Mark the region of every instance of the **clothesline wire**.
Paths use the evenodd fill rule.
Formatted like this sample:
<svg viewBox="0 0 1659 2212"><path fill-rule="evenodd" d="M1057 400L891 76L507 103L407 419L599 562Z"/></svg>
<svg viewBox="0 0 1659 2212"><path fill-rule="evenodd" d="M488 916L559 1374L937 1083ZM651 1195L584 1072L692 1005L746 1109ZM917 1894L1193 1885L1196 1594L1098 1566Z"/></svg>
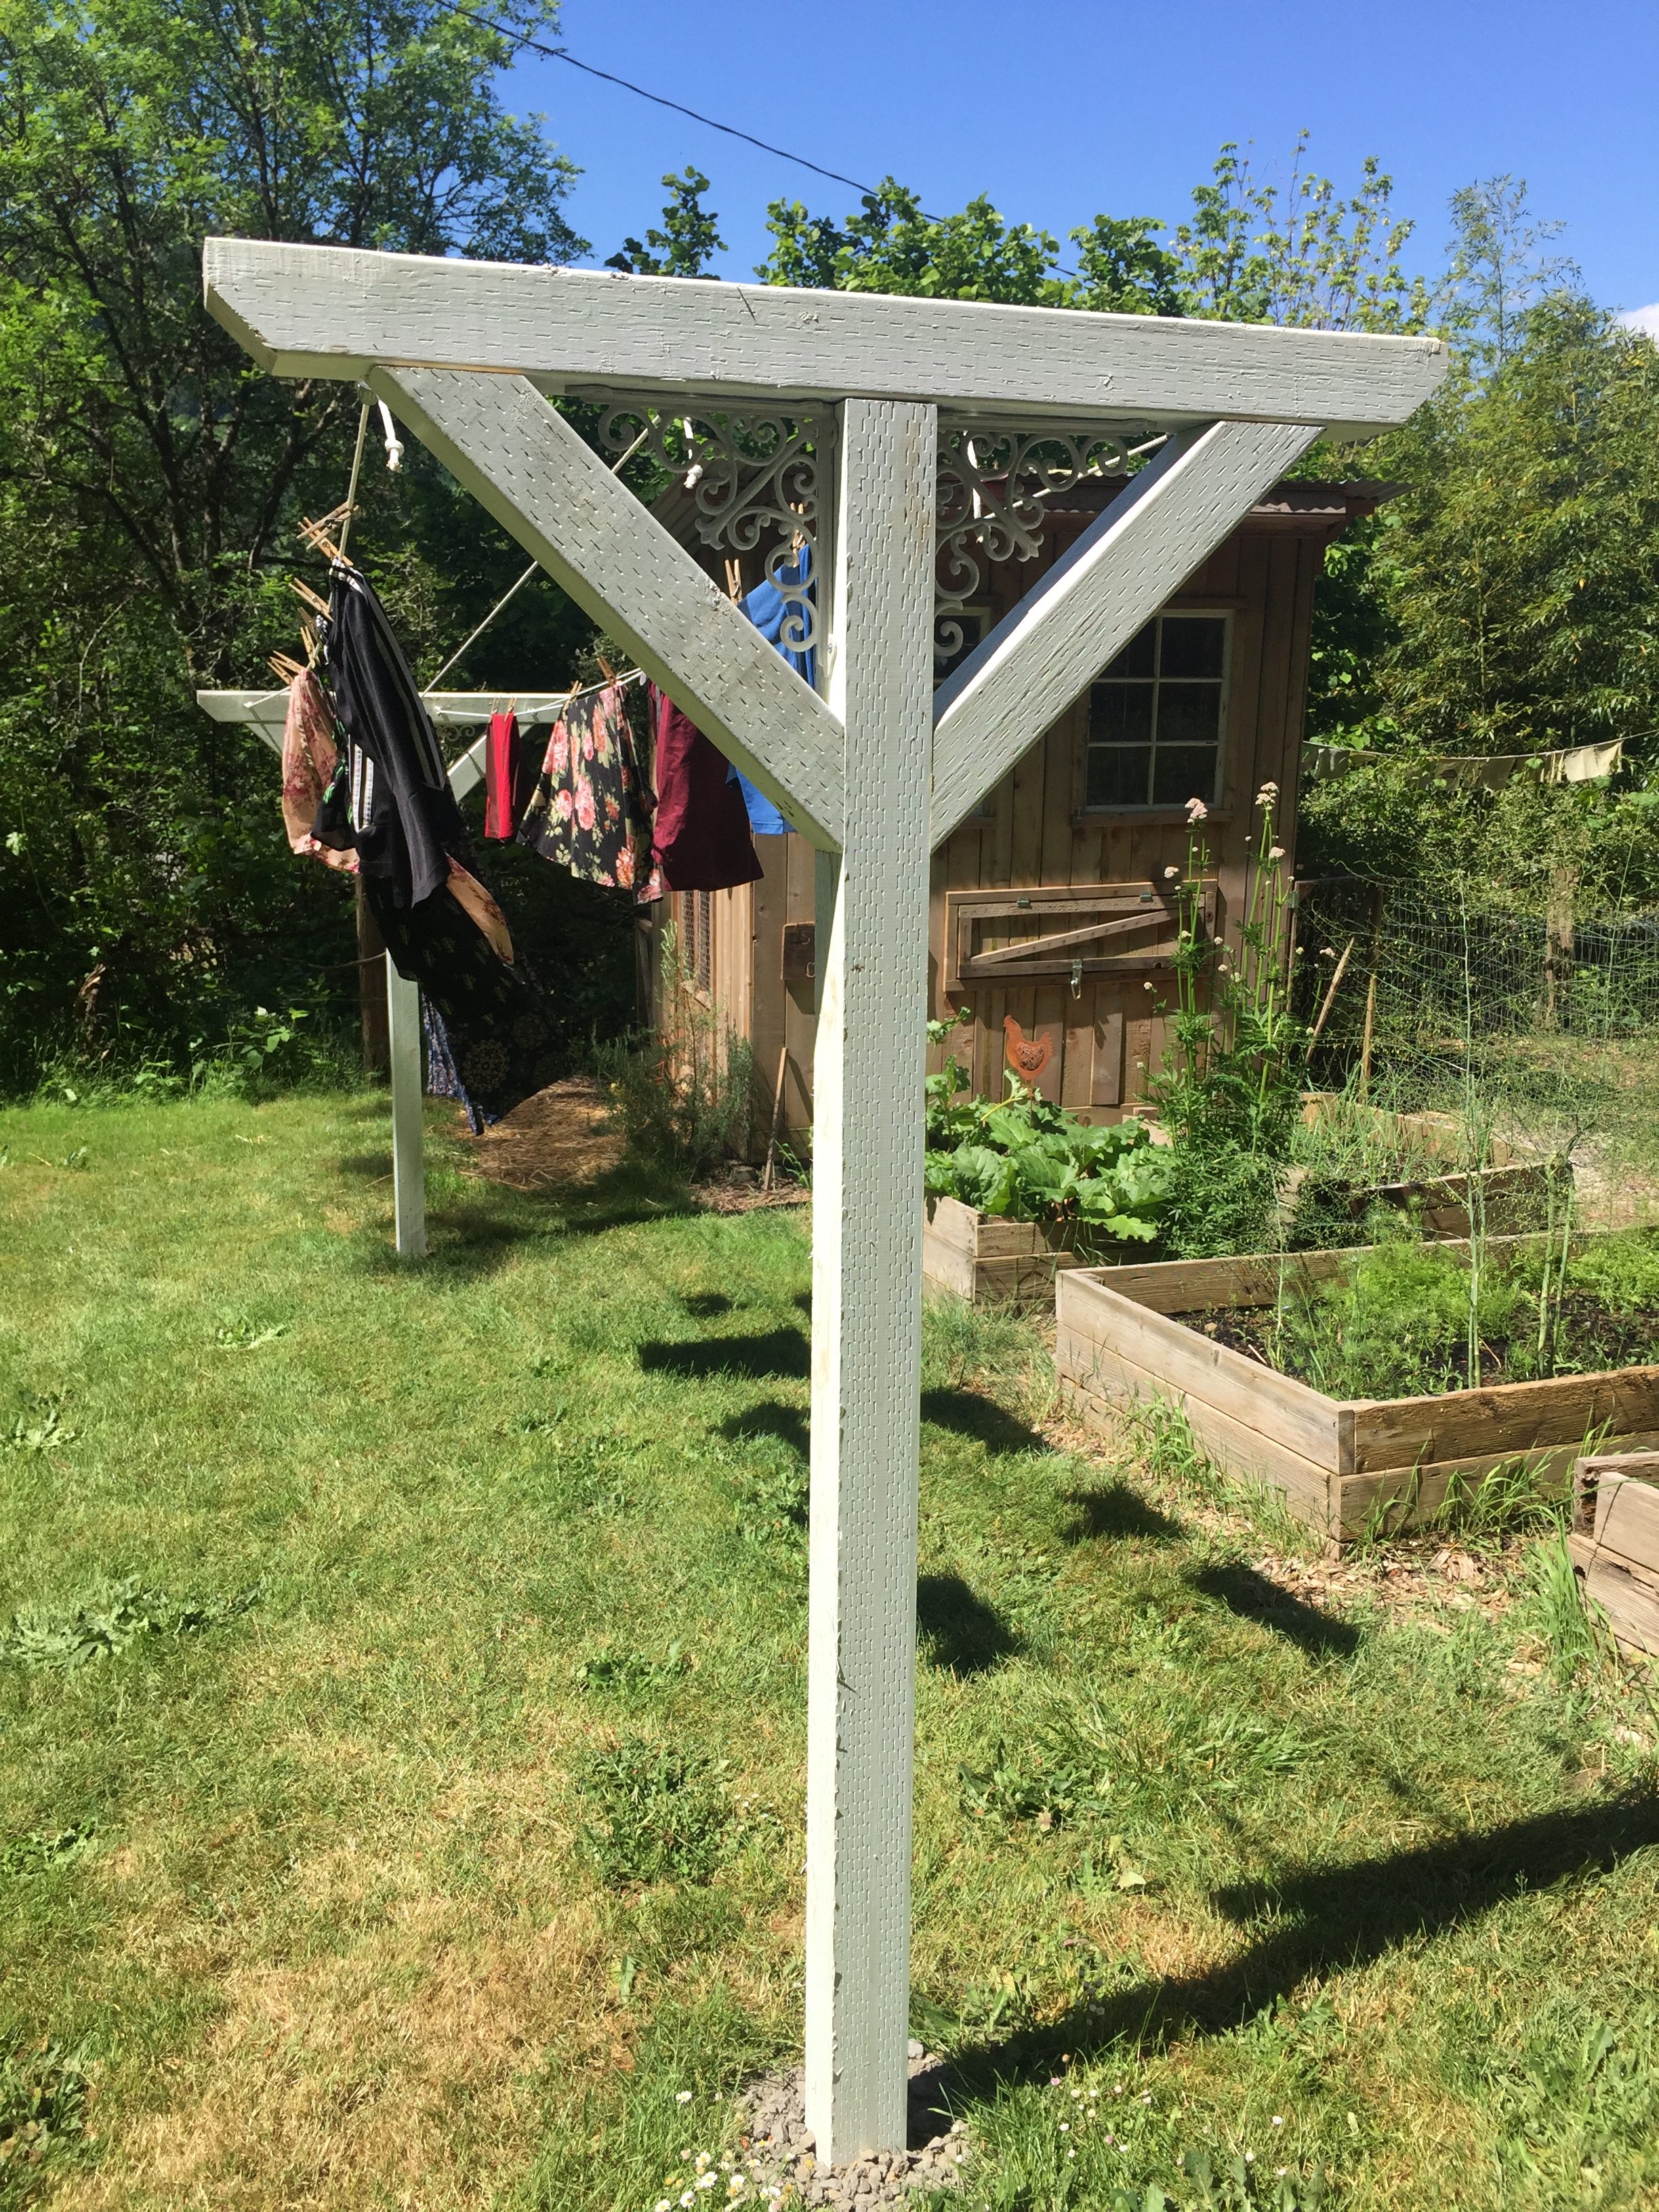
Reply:
<svg viewBox="0 0 1659 2212"><path fill-rule="evenodd" d="M532 561L456 652L443 665L423 690L423 696L434 690L443 677L460 661L471 647L502 611L521 587L538 572L540 562ZM650 427L647 423L611 468L611 474L617 474L646 441L650 434ZM362 434L360 430L359 453L361 457Z"/></svg>
<svg viewBox="0 0 1659 2212"><path fill-rule="evenodd" d="M580 59L564 49L554 48L453 0L437 0L437 4L445 11L479 24L520 47L548 58L558 59L582 72L623 88L647 101L684 116L712 130L745 143L769 155L874 198L880 190L708 116L688 106L651 91L623 77ZM1079 281L1079 272L1055 264L1054 274ZM922 210L923 220L935 224L945 220Z"/></svg>

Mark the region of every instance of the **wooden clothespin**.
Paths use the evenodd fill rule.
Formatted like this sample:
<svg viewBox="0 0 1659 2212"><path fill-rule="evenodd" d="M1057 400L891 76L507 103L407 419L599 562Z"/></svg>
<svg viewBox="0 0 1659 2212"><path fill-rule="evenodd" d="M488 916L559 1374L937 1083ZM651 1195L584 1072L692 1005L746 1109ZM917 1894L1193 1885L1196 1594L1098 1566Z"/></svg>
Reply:
<svg viewBox="0 0 1659 2212"><path fill-rule="evenodd" d="M315 613L326 617L329 612L328 602L321 598L304 579L291 575L289 580L290 588L303 603Z"/></svg>
<svg viewBox="0 0 1659 2212"><path fill-rule="evenodd" d="M278 652L268 655L268 663L283 684L289 685L303 672L305 665L289 654Z"/></svg>
<svg viewBox="0 0 1659 2212"><path fill-rule="evenodd" d="M316 520L303 518L295 531L301 541L312 550L321 553L334 564L350 566L348 556L329 534L330 527L346 520L354 510L349 505L343 505Z"/></svg>
<svg viewBox="0 0 1659 2212"><path fill-rule="evenodd" d="M743 597L742 568L739 560L727 557L724 564L727 597L734 603L740 601Z"/></svg>
<svg viewBox="0 0 1659 2212"><path fill-rule="evenodd" d="M614 684L617 680L616 672L608 660L602 655L596 654L596 659L605 678L608 684Z"/></svg>

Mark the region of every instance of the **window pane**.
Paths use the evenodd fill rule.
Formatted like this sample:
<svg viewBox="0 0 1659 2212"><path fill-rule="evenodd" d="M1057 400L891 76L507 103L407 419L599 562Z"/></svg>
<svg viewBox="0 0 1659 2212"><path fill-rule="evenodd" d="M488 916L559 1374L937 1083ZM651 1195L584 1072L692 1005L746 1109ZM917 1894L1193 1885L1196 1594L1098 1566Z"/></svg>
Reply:
<svg viewBox="0 0 1659 2212"><path fill-rule="evenodd" d="M1089 751L1085 803L1089 807L1143 806L1148 803L1148 783L1152 750L1150 746L1092 747Z"/></svg>
<svg viewBox="0 0 1659 2212"><path fill-rule="evenodd" d="M1216 777L1217 750L1213 745L1168 748L1159 745L1156 757L1152 803L1158 805L1182 805L1191 798L1202 799L1207 805L1213 799Z"/></svg>
<svg viewBox="0 0 1659 2212"><path fill-rule="evenodd" d="M1157 736L1159 745L1217 742L1219 732L1221 686L1218 684L1159 684Z"/></svg>
<svg viewBox="0 0 1659 2212"><path fill-rule="evenodd" d="M1222 675L1225 629L1224 617L1165 617L1163 620L1160 673L1166 678L1218 678Z"/></svg>
<svg viewBox="0 0 1659 2212"><path fill-rule="evenodd" d="M1157 625L1156 621L1149 623L1121 650L1103 673L1113 677L1152 677L1154 672L1154 655Z"/></svg>
<svg viewBox="0 0 1659 2212"><path fill-rule="evenodd" d="M1091 688L1089 735L1091 744L1149 743L1152 734L1152 686L1099 683Z"/></svg>

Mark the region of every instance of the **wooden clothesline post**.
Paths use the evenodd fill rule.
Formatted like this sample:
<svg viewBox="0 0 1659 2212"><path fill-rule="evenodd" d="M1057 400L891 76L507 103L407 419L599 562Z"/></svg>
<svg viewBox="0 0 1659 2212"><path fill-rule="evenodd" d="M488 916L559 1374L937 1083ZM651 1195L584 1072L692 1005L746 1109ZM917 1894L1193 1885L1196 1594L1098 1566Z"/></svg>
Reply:
<svg viewBox="0 0 1659 2212"><path fill-rule="evenodd" d="M904 2146L908 1991L924 1052L929 855L1321 433L1360 439L1407 419L1443 373L1438 343L495 264L246 241L209 240L204 263L210 310L271 374L362 378L585 611L597 618L817 851L819 1021L815 1060L805 2034L807 2116L823 2165ZM836 413L838 452L826 697L812 691L546 401L568 387L680 415L691 404ZM936 690L933 686L937 425L944 410L959 423L1171 434L1161 452Z"/></svg>

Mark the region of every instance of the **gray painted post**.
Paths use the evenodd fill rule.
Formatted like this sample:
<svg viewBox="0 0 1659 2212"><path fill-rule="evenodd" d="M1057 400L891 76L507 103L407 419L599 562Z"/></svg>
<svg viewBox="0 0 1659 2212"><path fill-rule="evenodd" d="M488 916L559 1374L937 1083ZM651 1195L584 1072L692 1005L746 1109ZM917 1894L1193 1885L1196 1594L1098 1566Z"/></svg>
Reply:
<svg viewBox="0 0 1659 2212"><path fill-rule="evenodd" d="M424 1257L427 1249L423 1158L420 987L400 975L388 953L386 960L392 1121L394 1211L397 1253L403 1257Z"/></svg>
<svg viewBox="0 0 1659 2212"><path fill-rule="evenodd" d="M805 2020L805 2110L821 2162L836 2163L906 2141L921 1313L921 1245L932 713L936 410L925 404L849 399L842 409L830 699L846 729L845 841L832 923L817 951L821 997L815 1060Z"/></svg>

